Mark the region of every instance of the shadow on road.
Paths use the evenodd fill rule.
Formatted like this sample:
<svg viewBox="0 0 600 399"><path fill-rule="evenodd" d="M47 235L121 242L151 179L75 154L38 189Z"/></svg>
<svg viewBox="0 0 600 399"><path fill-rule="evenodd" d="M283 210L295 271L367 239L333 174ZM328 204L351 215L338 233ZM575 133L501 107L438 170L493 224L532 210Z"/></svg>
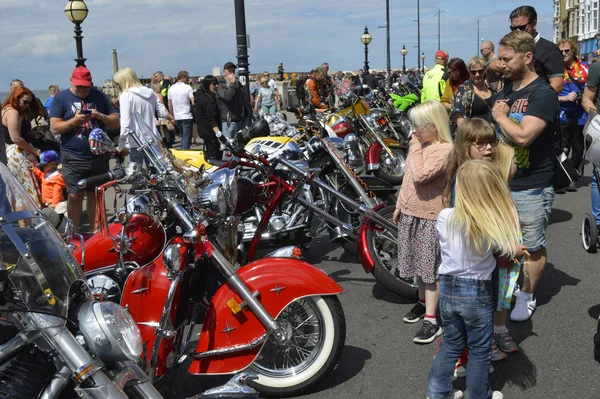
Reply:
<svg viewBox="0 0 600 399"><path fill-rule="evenodd" d="M384 301L389 303L398 304L406 304L415 303L414 299L405 298L395 294L386 289L383 285L377 282L373 287L372 294L375 299Z"/></svg>
<svg viewBox="0 0 600 399"><path fill-rule="evenodd" d="M569 212L561 209L553 208L552 208L549 221L549 224L554 224L563 223L571 220L573 217L572 213Z"/></svg>
<svg viewBox="0 0 600 399"><path fill-rule="evenodd" d="M365 365L367 360L371 359L372 355L368 350L352 346L345 346L337 366L325 380L321 384L316 387L315 391L320 391L336 387L350 380L362 371Z"/></svg>
<svg viewBox="0 0 600 399"><path fill-rule="evenodd" d="M559 293L564 286L576 286L581 280L570 276L561 270L556 268L552 263L548 263L542 279L535 293L537 300L537 307L549 303L552 298Z"/></svg>
<svg viewBox="0 0 600 399"><path fill-rule="evenodd" d="M597 321L600 316L600 304L597 305L593 306L588 309L588 313L590 316L592 318Z"/></svg>
<svg viewBox="0 0 600 399"><path fill-rule="evenodd" d="M351 274L352 272L347 269L341 269L343 270L338 270L330 273L329 276L339 283L346 282L353 282L370 283L374 283L374 278L370 275L366 275L366 278L347 277L343 277Z"/></svg>

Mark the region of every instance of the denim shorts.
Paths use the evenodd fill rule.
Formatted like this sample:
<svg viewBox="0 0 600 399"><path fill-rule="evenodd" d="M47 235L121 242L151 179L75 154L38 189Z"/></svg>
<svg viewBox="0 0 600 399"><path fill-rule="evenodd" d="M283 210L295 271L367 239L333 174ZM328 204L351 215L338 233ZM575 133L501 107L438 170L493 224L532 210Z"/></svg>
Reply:
<svg viewBox="0 0 600 399"><path fill-rule="evenodd" d="M539 250L547 245L546 232L549 222L549 218L554 198L554 191L553 187L546 187L526 190L512 191L512 196L515 202L520 222L523 238L523 243L531 253Z"/></svg>

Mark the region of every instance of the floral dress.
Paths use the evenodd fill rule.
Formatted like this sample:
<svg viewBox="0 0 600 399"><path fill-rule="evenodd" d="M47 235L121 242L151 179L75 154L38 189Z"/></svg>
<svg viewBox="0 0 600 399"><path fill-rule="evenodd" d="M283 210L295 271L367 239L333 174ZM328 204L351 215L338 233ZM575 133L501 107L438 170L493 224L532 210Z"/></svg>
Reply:
<svg viewBox="0 0 600 399"><path fill-rule="evenodd" d="M452 132L455 132L457 127L456 120L458 114L465 118L470 118L475 116L480 117L489 121L489 117L487 114L475 115L472 114L474 101L475 101L476 97L480 97L475 94L474 86L471 80L468 80L460 86L452 98L450 116ZM493 90L488 87L489 90L494 94ZM485 100L481 98L480 99L485 102ZM490 109L488 109L489 114Z"/></svg>

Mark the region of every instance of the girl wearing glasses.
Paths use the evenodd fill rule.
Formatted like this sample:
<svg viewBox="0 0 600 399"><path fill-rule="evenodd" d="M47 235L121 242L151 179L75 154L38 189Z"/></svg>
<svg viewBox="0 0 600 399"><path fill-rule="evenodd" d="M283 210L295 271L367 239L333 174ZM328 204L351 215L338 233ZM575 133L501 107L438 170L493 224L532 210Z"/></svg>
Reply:
<svg viewBox="0 0 600 399"><path fill-rule="evenodd" d="M406 323L417 323L420 319L425 318L420 329L412 341L421 344L432 343L441 333L441 328L436 318L439 294L438 281L438 269L441 260L439 243L435 229L435 223L438 214L444 207L442 194L446 183L448 158L452 148L452 142L447 111L441 103L435 100L429 100L412 109L409 114L410 121L415 128L410 144L405 174L392 220L399 225L398 234L398 258L397 273L404 278L418 277L419 302L402 318Z"/></svg>
<svg viewBox="0 0 600 399"><path fill-rule="evenodd" d="M452 99L452 104L450 114L450 118L458 129L467 118L482 118L489 121L492 104L492 97L494 93L488 86L485 78L486 62L483 58L475 56L470 59L467 65L470 73L470 78L458 88Z"/></svg>
<svg viewBox="0 0 600 399"><path fill-rule="evenodd" d="M520 244L519 219L506 182L495 165L485 160L469 160L459 167L456 178L456 199L454 207L442 210L437 219L436 229L440 242L442 261L440 268L440 301L441 317L444 324L444 338L430 370L428 381L428 398L459 397L452 389L452 376L455 363L465 347L469 348L469 366L467 370L466 398L504 398L500 392L492 393L488 375L493 330L494 292L491 277L496 265L496 254L512 259L521 257L525 252L525 247Z"/></svg>
<svg viewBox="0 0 600 399"><path fill-rule="evenodd" d="M514 161L514 149L509 145L502 143L498 143L495 131L491 124L480 118L466 119L458 129L448 171L448 183L444 195L451 208L455 205L455 190L457 169L469 160L477 160L481 159L493 162L499 169L503 179L507 183L514 175L516 171L516 165ZM506 316L511 304L512 297L519 275L520 268L518 263L509 262L505 259L498 259L498 273L493 276L498 279L497 307L494 316L494 332L492 344L491 361L497 361L506 359L508 353L516 352L518 348L506 328ZM466 376L466 366L468 362L468 350L464 351L455 366L455 377L462 377ZM494 369L490 367L490 373Z"/></svg>
<svg viewBox="0 0 600 399"><path fill-rule="evenodd" d="M7 164L10 171L33 198L38 206L42 207L41 190L31 170L33 166L37 165L41 150L31 145L31 124L27 118L30 111L37 117L43 116L43 111L38 102L34 100L34 95L29 89L22 87L16 87L2 105L0 131L6 148L0 148L0 161Z"/></svg>

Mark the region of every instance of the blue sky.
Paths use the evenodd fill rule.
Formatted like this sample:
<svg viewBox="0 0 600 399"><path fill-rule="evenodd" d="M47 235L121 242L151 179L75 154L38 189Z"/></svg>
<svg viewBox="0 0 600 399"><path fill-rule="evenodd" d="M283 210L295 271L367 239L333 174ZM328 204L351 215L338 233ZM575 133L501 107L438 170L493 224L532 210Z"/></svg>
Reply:
<svg viewBox="0 0 600 399"><path fill-rule="evenodd" d="M194 75L209 75L215 66L221 67L228 61L236 62L234 0L85 0L90 12L83 25L83 50L95 83L101 85L104 80L112 76L112 49L117 48L120 66L131 66L140 76L149 77L156 69L172 75L183 69ZM246 0L247 31L250 36L250 72L275 71L280 61L288 71L307 71L324 62L329 62L331 70L355 70L363 67L364 47L359 40L366 24L373 38L369 48L370 68L384 69L386 64L386 30L377 28L385 23L385 0ZM67 88L76 55L73 26L64 13L65 0L0 0L0 13L3 21L0 28L0 69L4 78L0 83L0 91L7 91L11 79L20 77L31 89L45 89L52 83ZM508 31L510 11L523 3L510 0L503 1L469 0L439 1L421 0L421 49L426 55L425 64L430 66L437 47L437 8L450 10L441 16L441 46L453 56L468 60L478 50L476 21L480 18L480 37L495 43ZM404 43L408 51L406 59L407 68L417 67L417 31L417 1L390 0L391 65L394 70L402 67L401 47ZM552 39L552 1L535 0L525 4L533 5L538 13L538 29L545 38Z"/></svg>

